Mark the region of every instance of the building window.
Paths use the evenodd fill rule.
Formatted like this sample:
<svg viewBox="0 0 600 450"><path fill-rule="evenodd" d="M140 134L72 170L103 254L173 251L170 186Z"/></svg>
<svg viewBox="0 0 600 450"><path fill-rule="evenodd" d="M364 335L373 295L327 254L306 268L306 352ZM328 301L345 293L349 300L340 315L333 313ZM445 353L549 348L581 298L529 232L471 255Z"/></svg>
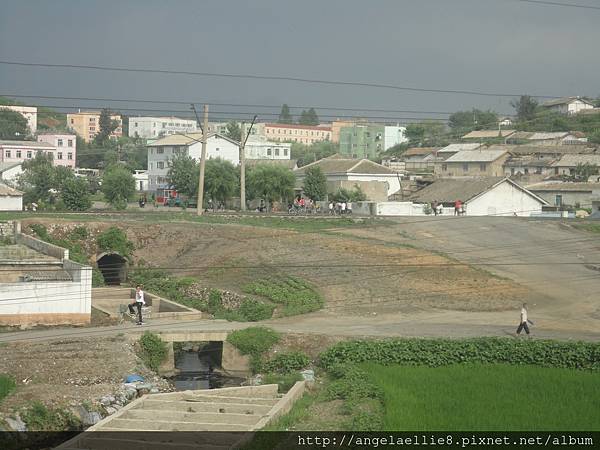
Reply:
<svg viewBox="0 0 600 450"><path fill-rule="evenodd" d="M71 118L71 124L74 124L74 120L75 119Z"/></svg>
<svg viewBox="0 0 600 450"><path fill-rule="evenodd" d="M94 122L95 124L95 118L91 118L90 117L89 122Z"/></svg>
<svg viewBox="0 0 600 450"><path fill-rule="evenodd" d="M5 153L5 157L7 158L11 158L11 152L10 150L6 150Z"/></svg>
<svg viewBox="0 0 600 450"><path fill-rule="evenodd" d="M275 151L275 156L279 156L279 148L276 148Z"/></svg>
<svg viewBox="0 0 600 450"><path fill-rule="evenodd" d="M486 172L487 167L488 166L484 163L481 163L480 166L480 171L484 172L485 170Z"/></svg>
<svg viewBox="0 0 600 450"><path fill-rule="evenodd" d="M164 169L164 163L163 161L159 161L158 163L157 161L157 169Z"/></svg>
<svg viewBox="0 0 600 450"><path fill-rule="evenodd" d="M21 158L22 157L22 153L21 150L17 150L16 152L16 156L17 158Z"/></svg>
<svg viewBox="0 0 600 450"><path fill-rule="evenodd" d="M73 147L73 140L71 139L70 138L67 142L68 147Z"/></svg>
<svg viewBox="0 0 600 450"><path fill-rule="evenodd" d="M284 149L283 152L284 156L288 156L288 149Z"/></svg>
<svg viewBox="0 0 600 450"><path fill-rule="evenodd" d="M462 167L464 172L468 172L469 168L469 167L468 163L463 163Z"/></svg>
<svg viewBox="0 0 600 450"><path fill-rule="evenodd" d="M32 151L27 151L27 158L30 159L32 158Z"/></svg>
<svg viewBox="0 0 600 450"><path fill-rule="evenodd" d="M562 195L556 195L555 198L555 206L562 206Z"/></svg>
<svg viewBox="0 0 600 450"><path fill-rule="evenodd" d="M72 152L68 152L67 155L67 159L69 160L73 160L73 154Z"/></svg>
<svg viewBox="0 0 600 450"><path fill-rule="evenodd" d="M267 156L271 156L272 154L272 150L271 148L267 148Z"/></svg>
<svg viewBox="0 0 600 450"><path fill-rule="evenodd" d="M57 158L58 160L62 160L63 158L63 154L62 152L58 152L57 154Z"/></svg>
<svg viewBox="0 0 600 450"><path fill-rule="evenodd" d="M443 171L447 171L447 164L442 164L442 169Z"/></svg>
<svg viewBox="0 0 600 450"><path fill-rule="evenodd" d="M524 174L529 174L529 169L527 168L524 169Z"/></svg>
<svg viewBox="0 0 600 450"><path fill-rule="evenodd" d="M136 123L135 121L134 126L137 127L139 126L137 121Z"/></svg>
<svg viewBox="0 0 600 450"><path fill-rule="evenodd" d="M160 147L156 149L156 153L158 154L162 154L164 153L164 149L161 147Z"/></svg>
<svg viewBox="0 0 600 450"><path fill-rule="evenodd" d="M149 164L149 169L152 170L153 170L153 164L151 161Z"/></svg>
<svg viewBox="0 0 600 450"><path fill-rule="evenodd" d="M63 145L63 141L62 139L58 139L57 141L57 145L58 147L62 147Z"/></svg>

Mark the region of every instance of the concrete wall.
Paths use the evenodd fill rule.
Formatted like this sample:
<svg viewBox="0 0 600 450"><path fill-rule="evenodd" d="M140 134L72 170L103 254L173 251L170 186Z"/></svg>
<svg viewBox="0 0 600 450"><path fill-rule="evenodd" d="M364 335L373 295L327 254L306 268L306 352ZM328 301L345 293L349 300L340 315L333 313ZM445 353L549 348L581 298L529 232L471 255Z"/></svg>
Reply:
<svg viewBox="0 0 600 450"><path fill-rule="evenodd" d="M541 191L531 190L537 195L545 200L552 206L558 206L556 202L556 195L562 195L562 205L575 206L578 202L582 208L587 208L591 207L592 195L592 191L562 191L558 190L554 191L540 190Z"/></svg>
<svg viewBox="0 0 600 450"><path fill-rule="evenodd" d="M0 196L0 211L23 211L23 199L22 194L18 196Z"/></svg>
<svg viewBox="0 0 600 450"><path fill-rule="evenodd" d="M69 258L69 251L61 247L51 244L45 242L40 240L24 234L18 233L15 237L15 242L18 244L24 245L33 249L41 253L61 260Z"/></svg>
<svg viewBox="0 0 600 450"><path fill-rule="evenodd" d="M466 203L466 214L470 216L503 215L513 216L514 215L527 217L533 214L542 212L542 204L537 200L520 189L508 182L505 182L500 184L493 189L486 192L482 195Z"/></svg>

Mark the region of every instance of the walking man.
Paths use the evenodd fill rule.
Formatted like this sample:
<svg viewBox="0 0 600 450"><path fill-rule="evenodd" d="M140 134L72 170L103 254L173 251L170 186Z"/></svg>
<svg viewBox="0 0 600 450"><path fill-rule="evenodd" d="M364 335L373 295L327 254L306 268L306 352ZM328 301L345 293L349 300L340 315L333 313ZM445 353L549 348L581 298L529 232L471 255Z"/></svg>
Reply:
<svg viewBox="0 0 600 450"><path fill-rule="evenodd" d="M135 298L134 302L133 302L128 305L131 316L135 317L134 306L135 305L137 309L138 320L137 325L141 325L144 323L142 317L142 308L145 304L144 295L141 284L136 286Z"/></svg>
<svg viewBox="0 0 600 450"><path fill-rule="evenodd" d="M531 334L528 326L528 323L532 325L533 325L533 321L532 323L528 318L527 304L523 303L520 314L520 323L515 334L520 335L521 331L524 329L527 335Z"/></svg>

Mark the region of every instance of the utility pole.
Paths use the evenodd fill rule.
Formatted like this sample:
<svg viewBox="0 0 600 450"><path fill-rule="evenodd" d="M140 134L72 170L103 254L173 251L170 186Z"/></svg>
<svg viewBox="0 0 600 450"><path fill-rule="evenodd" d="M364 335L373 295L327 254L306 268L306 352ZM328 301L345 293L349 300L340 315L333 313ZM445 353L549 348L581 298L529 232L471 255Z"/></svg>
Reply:
<svg viewBox="0 0 600 450"><path fill-rule="evenodd" d="M241 210L246 212L246 200L245 177L245 146L251 132L254 124L257 118L256 114L253 119L247 134L245 132L245 125L243 121L241 122L240 141L240 196Z"/></svg>
<svg viewBox="0 0 600 450"><path fill-rule="evenodd" d="M206 159L206 155L208 134L208 105L204 105L203 112L202 142L199 180L197 204L197 215L201 216L203 212L204 181Z"/></svg>

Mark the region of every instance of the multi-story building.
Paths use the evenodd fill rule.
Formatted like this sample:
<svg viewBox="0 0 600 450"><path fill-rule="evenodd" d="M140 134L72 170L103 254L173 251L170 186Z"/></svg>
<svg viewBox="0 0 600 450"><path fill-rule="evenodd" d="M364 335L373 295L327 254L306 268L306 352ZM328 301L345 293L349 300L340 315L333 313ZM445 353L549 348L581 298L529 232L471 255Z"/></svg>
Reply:
<svg viewBox="0 0 600 450"><path fill-rule="evenodd" d="M252 137L245 143L245 157L248 159L259 159L270 160L274 159L289 160L291 153L291 144L289 143L275 142L269 141L264 138L258 137Z"/></svg>
<svg viewBox="0 0 600 450"><path fill-rule="evenodd" d="M390 126L386 125L384 128L384 150L388 150L390 148L403 143L408 142L408 138L405 137L406 128L398 125L394 126Z"/></svg>
<svg viewBox="0 0 600 450"><path fill-rule="evenodd" d="M57 150L55 146L44 142L26 141L0 140L0 161L6 163L15 163L30 160L35 158L37 153L41 152L45 154L51 154L54 162L56 165L57 157ZM73 153L73 162L75 158Z"/></svg>
<svg viewBox="0 0 600 450"><path fill-rule="evenodd" d="M190 119L182 119L174 117L130 117L128 133L129 137L137 137L146 139L151 138L155 138L173 134L195 132L197 128L196 120Z"/></svg>
<svg viewBox="0 0 600 450"><path fill-rule="evenodd" d="M153 191L159 189L169 188L167 178L170 162L175 156L186 155L191 157L196 160L200 160L201 154L201 146L202 133L187 133L186 135L176 134L167 136L157 140L147 146L148 150L148 182L149 190ZM239 143L217 133L212 133L207 136L207 159L218 158L229 161L235 165L239 165Z"/></svg>
<svg viewBox="0 0 600 450"><path fill-rule="evenodd" d="M343 127L340 131L340 154L350 158L360 159L367 158L374 158L381 152L385 150L384 145L384 138L385 128L383 125L369 124L356 124L350 127Z"/></svg>
<svg viewBox="0 0 600 450"><path fill-rule="evenodd" d="M580 97L565 97L549 101L542 104L542 106L548 109L562 114L566 114L570 115L579 113L581 111L594 109L594 105L590 102Z"/></svg>
<svg viewBox="0 0 600 450"><path fill-rule="evenodd" d="M504 175L504 170L503 166L509 155L507 150L502 146L492 146L486 149L466 150L460 151L446 159L435 163L434 171L436 176L443 177L499 177Z"/></svg>
<svg viewBox="0 0 600 450"><path fill-rule="evenodd" d="M365 120L356 119L358 120L336 120L331 123L331 128L332 132L331 137L331 142L337 145L340 141L340 132L342 128L347 127L351 127L358 124L364 124L368 122Z"/></svg>
<svg viewBox="0 0 600 450"><path fill-rule="evenodd" d="M310 145L316 142L325 141L330 141L332 132L331 126L313 126L289 124L267 123L264 126L264 135L267 139L276 141L295 142Z"/></svg>
<svg viewBox="0 0 600 450"><path fill-rule="evenodd" d="M100 111L80 111L77 113L73 113L67 114L67 127L78 134L85 142L91 142L100 131ZM110 138L117 138L122 136L122 117L118 114L111 114L111 120L116 121L118 124L117 128L111 133Z"/></svg>
<svg viewBox="0 0 600 450"><path fill-rule="evenodd" d="M27 120L28 124L31 134L35 134L37 130L37 107L26 106L10 105L0 105L0 109L8 109L20 113Z"/></svg>
<svg viewBox="0 0 600 450"><path fill-rule="evenodd" d="M224 135L227 135L227 127L230 122L213 122L208 124L208 133L216 133ZM264 137L265 133L264 129L265 125L264 123L254 123L250 132L250 136L260 137ZM245 126L245 134L247 134L250 127L250 122L244 122ZM240 122L234 122L241 127L242 123Z"/></svg>
<svg viewBox="0 0 600 450"><path fill-rule="evenodd" d="M72 134L60 134L44 133L37 136L37 141L49 144L55 147L56 149L54 156L54 164L75 168L76 162L76 135Z"/></svg>

